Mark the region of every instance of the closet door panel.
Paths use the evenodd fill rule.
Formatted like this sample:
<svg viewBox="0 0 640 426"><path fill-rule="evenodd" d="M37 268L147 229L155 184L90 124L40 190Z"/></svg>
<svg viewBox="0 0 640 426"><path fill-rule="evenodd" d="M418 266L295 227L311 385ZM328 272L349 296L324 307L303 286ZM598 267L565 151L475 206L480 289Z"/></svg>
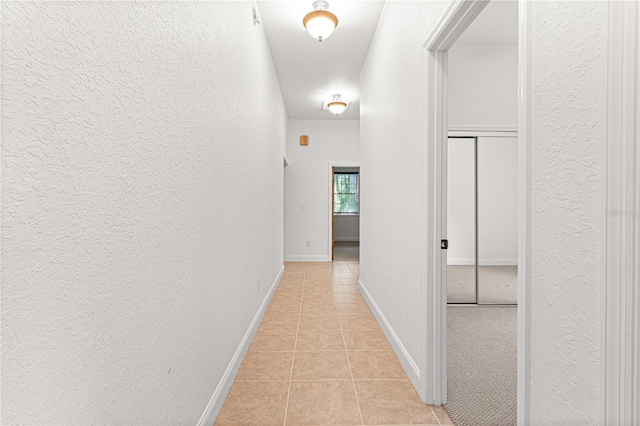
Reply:
<svg viewBox="0 0 640 426"><path fill-rule="evenodd" d="M447 238L449 242L447 253L447 296L448 303L476 303L476 278L475 261L476 257L475 214L475 138L448 138L447 200Z"/></svg>
<svg viewBox="0 0 640 426"><path fill-rule="evenodd" d="M477 145L478 154L477 167L478 251L478 303L489 304L516 304L516 300L518 231L517 226L517 207L518 195L517 190L518 174L517 170L518 152L517 138L503 138L479 137Z"/></svg>

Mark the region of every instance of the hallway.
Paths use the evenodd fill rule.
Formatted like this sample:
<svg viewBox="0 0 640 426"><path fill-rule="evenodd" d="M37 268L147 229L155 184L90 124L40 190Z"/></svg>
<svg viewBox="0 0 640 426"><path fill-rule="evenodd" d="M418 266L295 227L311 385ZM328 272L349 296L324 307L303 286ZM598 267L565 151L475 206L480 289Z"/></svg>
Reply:
<svg viewBox="0 0 640 426"><path fill-rule="evenodd" d="M343 425L406 424L440 425L452 424L442 408L423 405L358 289L359 261L335 261L330 263L286 263L284 275L265 315L215 425L281 425L316 425L339 424Z"/></svg>

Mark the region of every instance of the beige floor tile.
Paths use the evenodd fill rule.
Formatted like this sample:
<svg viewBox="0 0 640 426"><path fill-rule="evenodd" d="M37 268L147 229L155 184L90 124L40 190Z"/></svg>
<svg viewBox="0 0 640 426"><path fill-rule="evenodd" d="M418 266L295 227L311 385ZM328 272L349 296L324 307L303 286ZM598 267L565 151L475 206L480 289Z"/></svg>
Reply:
<svg viewBox="0 0 640 426"><path fill-rule="evenodd" d="M369 313L370 311L367 304L363 301L347 302L336 302L336 306L339 314L344 315L348 314L353 315L363 315Z"/></svg>
<svg viewBox="0 0 640 426"><path fill-rule="evenodd" d="M301 305L298 303L293 303L275 302L277 303L270 304L264 316L268 318L270 317L289 316L295 316L299 315Z"/></svg>
<svg viewBox="0 0 640 426"><path fill-rule="evenodd" d="M240 381L277 380L289 380L290 376L293 357L293 352L248 352L241 366L237 375L236 380Z"/></svg>
<svg viewBox="0 0 640 426"><path fill-rule="evenodd" d="M356 286L340 285L336 285L332 287L332 289L335 295L338 295L342 293L347 293L360 294L359 290Z"/></svg>
<svg viewBox="0 0 640 426"><path fill-rule="evenodd" d="M296 330L298 323L299 319L299 315L275 312L267 312L264 316L260 325L260 329L265 330Z"/></svg>
<svg viewBox="0 0 640 426"><path fill-rule="evenodd" d="M312 314L308 313L301 314L299 328L301 330L335 331L338 332L340 331L340 322L337 314L323 315Z"/></svg>
<svg viewBox="0 0 640 426"><path fill-rule="evenodd" d="M431 408L434 412L441 424L442 425L451 426L454 424L453 423L448 415L442 406L430 406Z"/></svg>
<svg viewBox="0 0 640 426"><path fill-rule="evenodd" d="M351 375L346 351L322 351L320 352L299 352L295 354L292 380L351 380Z"/></svg>
<svg viewBox="0 0 640 426"><path fill-rule="evenodd" d="M422 402L409 380L369 380L361 381L355 380L356 390L364 424L438 424L438 420L428 405Z"/></svg>
<svg viewBox="0 0 640 426"><path fill-rule="evenodd" d="M342 334L339 329L335 330L299 330L297 340L296 351L311 351L334 350L345 350Z"/></svg>
<svg viewBox="0 0 640 426"><path fill-rule="evenodd" d="M351 330L347 329L343 330L348 351L363 350L367 351L384 350L392 350L383 332L379 329L357 330Z"/></svg>
<svg viewBox="0 0 640 426"><path fill-rule="evenodd" d="M409 380L394 352L390 351L353 351L348 353L351 369L354 379L394 379Z"/></svg>
<svg viewBox="0 0 640 426"><path fill-rule="evenodd" d="M361 421L356 400L352 380L344 381L314 381L292 382L286 422L287 425L360 425Z"/></svg>
<svg viewBox="0 0 640 426"><path fill-rule="evenodd" d="M302 298L302 292L296 294L285 292L276 292L272 298L269 305L282 305L280 304L289 305L300 305Z"/></svg>
<svg viewBox="0 0 640 426"><path fill-rule="evenodd" d="M296 330L265 330L261 329L256 334L249 349L250 352L263 351L287 351L291 352L294 350L296 337Z"/></svg>
<svg viewBox="0 0 640 426"><path fill-rule="evenodd" d="M335 302L338 304L364 304L366 307L366 303L362 295L358 292L349 292L347 293L334 293Z"/></svg>
<svg viewBox="0 0 640 426"><path fill-rule="evenodd" d="M232 387L227 397L215 424L221 426L254 425L266 426L283 425L289 386L288 380L283 382L235 382Z"/></svg>
<svg viewBox="0 0 640 426"><path fill-rule="evenodd" d="M352 315L347 314L343 315L340 315L340 319L343 329L378 329L379 326L375 318L371 312L367 312L366 314Z"/></svg>
<svg viewBox="0 0 640 426"><path fill-rule="evenodd" d="M331 301L319 301L317 302L312 302L302 305L302 315L333 315L337 313L336 306L335 302Z"/></svg>

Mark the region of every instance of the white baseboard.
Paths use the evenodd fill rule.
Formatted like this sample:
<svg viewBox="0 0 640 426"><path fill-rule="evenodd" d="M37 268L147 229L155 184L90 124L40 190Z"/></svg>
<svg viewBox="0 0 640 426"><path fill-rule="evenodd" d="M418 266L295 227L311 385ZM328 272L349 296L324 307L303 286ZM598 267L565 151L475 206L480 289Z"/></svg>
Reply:
<svg viewBox="0 0 640 426"><path fill-rule="evenodd" d="M480 266L517 266L517 259L480 259ZM448 266L471 266L475 265L475 259L455 258L448 258L447 260Z"/></svg>
<svg viewBox="0 0 640 426"><path fill-rule="evenodd" d="M518 262L517 259L481 259L479 262L479 266L517 266Z"/></svg>
<svg viewBox="0 0 640 426"><path fill-rule="evenodd" d="M359 242L359 237L334 237L334 241L339 242Z"/></svg>
<svg viewBox="0 0 640 426"><path fill-rule="evenodd" d="M284 262L327 262L331 261L330 257L323 255L284 255Z"/></svg>
<svg viewBox="0 0 640 426"><path fill-rule="evenodd" d="M470 259L466 258L449 258L448 256L447 260L447 264L450 266L471 266L475 265L475 259L471 258Z"/></svg>
<svg viewBox="0 0 640 426"><path fill-rule="evenodd" d="M284 265L282 265L260 307L243 338L240 344L214 392L205 410L197 424L198 426L213 425L221 409L249 347L257 331L259 325L284 272Z"/></svg>
<svg viewBox="0 0 640 426"><path fill-rule="evenodd" d="M397 335L372 297L361 280L358 280L358 286L360 291L389 342L416 390L420 389L420 369L409 354Z"/></svg>

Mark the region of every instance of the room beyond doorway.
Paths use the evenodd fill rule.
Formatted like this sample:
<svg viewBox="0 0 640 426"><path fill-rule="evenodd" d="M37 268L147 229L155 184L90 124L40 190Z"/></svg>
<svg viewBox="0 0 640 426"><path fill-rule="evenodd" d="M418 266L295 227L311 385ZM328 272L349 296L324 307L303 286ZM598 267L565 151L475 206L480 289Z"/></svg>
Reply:
<svg viewBox="0 0 640 426"><path fill-rule="evenodd" d="M331 260L359 261L360 221L360 169L358 164L334 164L329 164L330 170L330 213L329 245L331 252Z"/></svg>
<svg viewBox="0 0 640 426"><path fill-rule="evenodd" d="M334 261L359 261L359 242L355 241L336 241L334 244Z"/></svg>

